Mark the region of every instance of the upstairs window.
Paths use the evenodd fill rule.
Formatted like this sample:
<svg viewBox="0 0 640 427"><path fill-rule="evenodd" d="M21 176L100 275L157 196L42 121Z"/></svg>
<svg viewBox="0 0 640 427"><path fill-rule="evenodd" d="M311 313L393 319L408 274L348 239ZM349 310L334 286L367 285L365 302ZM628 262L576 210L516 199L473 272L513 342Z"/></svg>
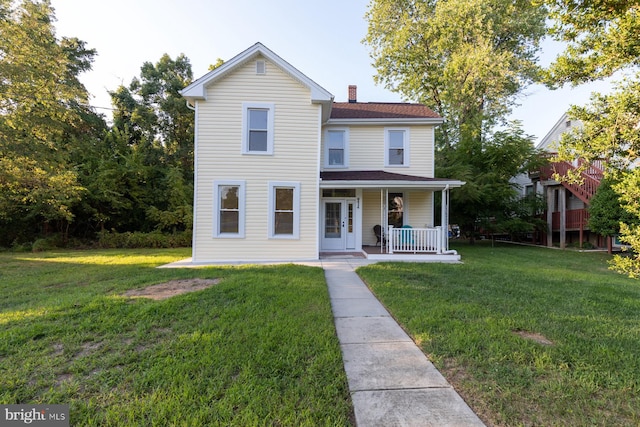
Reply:
<svg viewBox="0 0 640 427"><path fill-rule="evenodd" d="M274 105L265 103L243 103L243 145L242 150L243 154L264 154L269 155L273 153L273 141Z"/></svg>
<svg viewBox="0 0 640 427"><path fill-rule="evenodd" d="M331 129L326 131L325 138L325 167L344 167L348 166L348 152L347 147L348 141L348 133L346 129Z"/></svg>
<svg viewBox="0 0 640 427"><path fill-rule="evenodd" d="M387 128L389 129L385 129L385 166L409 166L409 129Z"/></svg>

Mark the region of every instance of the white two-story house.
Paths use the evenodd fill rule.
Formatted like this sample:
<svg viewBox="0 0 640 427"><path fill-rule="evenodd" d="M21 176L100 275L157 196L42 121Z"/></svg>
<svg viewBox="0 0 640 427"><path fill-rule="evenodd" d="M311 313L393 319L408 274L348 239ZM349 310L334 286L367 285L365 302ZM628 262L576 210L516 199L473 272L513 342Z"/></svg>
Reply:
<svg viewBox="0 0 640 427"><path fill-rule="evenodd" d="M244 261L290 261L317 260L324 253L352 253L376 259L459 260L458 254L448 249L448 191L465 183L455 180L434 178L434 128L444 120L424 105L399 103L357 103L356 86L349 86L349 102L334 102L334 96L263 45L257 43L180 91L195 112L195 177L193 263ZM377 225L383 231L376 236Z"/></svg>

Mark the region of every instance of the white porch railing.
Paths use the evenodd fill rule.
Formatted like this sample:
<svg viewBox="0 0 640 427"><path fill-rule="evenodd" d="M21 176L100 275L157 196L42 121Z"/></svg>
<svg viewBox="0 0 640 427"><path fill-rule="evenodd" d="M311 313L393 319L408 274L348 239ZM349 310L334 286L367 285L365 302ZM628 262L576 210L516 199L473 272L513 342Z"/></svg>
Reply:
<svg viewBox="0 0 640 427"><path fill-rule="evenodd" d="M442 227L438 226L434 228L396 228L389 226L387 237L387 253L392 254L396 252L427 253L435 253L439 254L443 253L443 242Z"/></svg>

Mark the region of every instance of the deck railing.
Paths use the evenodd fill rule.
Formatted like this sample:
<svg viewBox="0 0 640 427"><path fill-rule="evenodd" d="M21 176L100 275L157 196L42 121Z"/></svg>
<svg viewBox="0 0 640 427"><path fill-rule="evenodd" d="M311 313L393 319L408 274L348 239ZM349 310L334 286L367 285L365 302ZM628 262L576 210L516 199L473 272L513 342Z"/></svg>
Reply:
<svg viewBox="0 0 640 427"><path fill-rule="evenodd" d="M434 228L396 228L389 226L387 242L387 251L391 254L395 252L426 253L442 253L443 249L443 241L442 228L438 226Z"/></svg>
<svg viewBox="0 0 640 427"><path fill-rule="evenodd" d="M569 230L575 230L588 227L589 213L588 209L575 209L573 210L567 210L565 217L565 228ZM552 230L556 231L560 229L560 212L552 212Z"/></svg>

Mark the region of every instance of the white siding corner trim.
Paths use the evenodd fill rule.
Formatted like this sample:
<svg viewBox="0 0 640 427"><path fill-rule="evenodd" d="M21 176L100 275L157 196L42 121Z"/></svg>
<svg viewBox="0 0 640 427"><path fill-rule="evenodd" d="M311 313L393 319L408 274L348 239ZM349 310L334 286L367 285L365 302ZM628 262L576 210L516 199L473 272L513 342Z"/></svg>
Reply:
<svg viewBox="0 0 640 427"><path fill-rule="evenodd" d="M299 239L300 233L300 182L287 182L269 181L268 186L269 195L268 198L269 209L268 214L268 234L270 239ZM293 190L293 196L291 210L288 205L286 211L276 210L281 206L277 206L276 193L277 189ZM292 233L283 233L279 232L276 222L279 213L285 215L292 211Z"/></svg>
<svg viewBox="0 0 640 427"><path fill-rule="evenodd" d="M213 183L213 238L245 238L245 231L246 197L245 181L232 180L234 181L216 180ZM229 187L233 187L237 188L237 232L229 232L224 230L224 226L221 222L223 219L221 213L224 207L220 201L223 195L222 191Z"/></svg>

